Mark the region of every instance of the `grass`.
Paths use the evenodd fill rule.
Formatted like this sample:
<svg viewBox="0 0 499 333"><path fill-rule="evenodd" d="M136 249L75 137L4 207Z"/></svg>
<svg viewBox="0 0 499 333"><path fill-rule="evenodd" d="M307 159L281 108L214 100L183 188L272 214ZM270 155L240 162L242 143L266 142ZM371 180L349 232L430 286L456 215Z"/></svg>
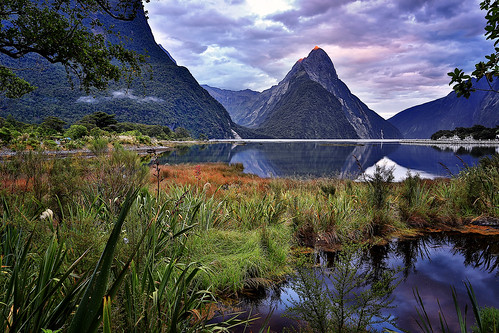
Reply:
<svg viewBox="0 0 499 333"><path fill-rule="evenodd" d="M498 217L499 161L497 155L476 167L467 169L453 179L422 180L413 175L401 183L392 183L387 170L379 170L379 177L366 182L332 179L299 180L295 179L264 179L242 173L242 166L221 164L148 166L135 154L116 146L111 152L92 159L70 158L63 160L46 158L41 152L21 153L0 163L1 272L0 277L0 310L3 314L0 323L4 330L64 329L82 327L80 323L88 319L89 331L101 326L103 330L147 331L219 329L206 323L214 311L210 310L217 296L235 295L245 289L266 286L284 278L293 268L289 260L292 250L301 246L334 248L345 242L363 243L384 241L394 235L407 234L419 228L458 228L478 216ZM40 220L39 215L49 207L54 213L53 219ZM126 194L136 192L131 200ZM162 304L176 304L170 308Z"/></svg>
<svg viewBox="0 0 499 333"><path fill-rule="evenodd" d="M287 263L289 248L290 238L288 230L281 226L277 226L249 231L221 230L213 229L191 238L187 244L191 260L200 262L211 268L212 274L203 275L203 286L210 285L221 294L228 295L236 293L245 288L256 288L270 285L272 282L290 272Z"/></svg>

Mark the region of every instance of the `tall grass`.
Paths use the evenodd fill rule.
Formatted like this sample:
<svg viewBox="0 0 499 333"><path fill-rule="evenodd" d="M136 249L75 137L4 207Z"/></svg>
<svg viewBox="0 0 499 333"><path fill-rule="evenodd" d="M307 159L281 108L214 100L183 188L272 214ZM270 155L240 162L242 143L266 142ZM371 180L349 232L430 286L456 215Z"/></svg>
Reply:
<svg viewBox="0 0 499 333"><path fill-rule="evenodd" d="M459 192L455 195L457 199L456 203L460 209L465 215L488 214L495 216L499 215L499 154L496 154L491 157L487 157L481 160L477 166L472 167L468 167L461 171L456 181L459 185Z"/></svg>
<svg viewBox="0 0 499 333"><path fill-rule="evenodd" d="M432 214L431 209L432 204L436 199L431 194L430 190L423 180L417 174L413 175L409 171L406 178L402 183L400 191L399 207L402 220L412 226L418 226L420 227L425 226L430 219Z"/></svg>

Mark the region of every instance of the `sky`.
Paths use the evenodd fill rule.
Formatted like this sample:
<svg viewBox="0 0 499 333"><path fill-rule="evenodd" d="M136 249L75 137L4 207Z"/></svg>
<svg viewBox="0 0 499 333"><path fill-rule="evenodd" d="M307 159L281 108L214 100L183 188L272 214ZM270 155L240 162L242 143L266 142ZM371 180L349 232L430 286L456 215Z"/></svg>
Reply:
<svg viewBox="0 0 499 333"><path fill-rule="evenodd" d="M236 0L151 0L146 6L152 31L157 42L166 48L179 65L187 67L199 83L230 90L250 89L260 91L270 88L282 79L298 59L306 56L317 45L328 53L340 78L356 96L385 119L404 109L445 96L452 90L447 73L457 67L469 72L473 70L475 64L493 51L493 43L484 37L485 13L480 10L479 0Z"/></svg>

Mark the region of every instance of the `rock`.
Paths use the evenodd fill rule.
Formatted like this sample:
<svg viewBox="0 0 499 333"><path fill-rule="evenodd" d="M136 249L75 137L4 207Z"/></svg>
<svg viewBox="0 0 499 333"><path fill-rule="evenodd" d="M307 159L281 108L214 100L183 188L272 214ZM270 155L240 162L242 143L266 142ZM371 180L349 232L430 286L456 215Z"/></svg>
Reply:
<svg viewBox="0 0 499 333"><path fill-rule="evenodd" d="M481 226L486 226L490 227L499 228L499 218L487 216L479 216L471 221L471 224Z"/></svg>

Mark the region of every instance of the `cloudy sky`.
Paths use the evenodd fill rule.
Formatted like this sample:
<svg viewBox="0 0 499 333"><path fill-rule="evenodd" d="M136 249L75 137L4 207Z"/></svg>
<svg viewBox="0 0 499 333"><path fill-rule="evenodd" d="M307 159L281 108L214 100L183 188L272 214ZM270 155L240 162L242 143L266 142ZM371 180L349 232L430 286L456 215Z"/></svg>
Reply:
<svg viewBox="0 0 499 333"><path fill-rule="evenodd" d="M167 49L179 65L186 66L200 83L231 90L251 89L261 91L278 83L298 59L304 57L317 45L326 51L332 60L339 76L359 98L375 111L386 118L406 108L444 96L451 91L446 73L458 66L468 71L486 54L493 53L493 43L484 39L485 13L479 9L479 0L243 0L152 0L145 6L149 13L149 22L157 42Z"/></svg>

